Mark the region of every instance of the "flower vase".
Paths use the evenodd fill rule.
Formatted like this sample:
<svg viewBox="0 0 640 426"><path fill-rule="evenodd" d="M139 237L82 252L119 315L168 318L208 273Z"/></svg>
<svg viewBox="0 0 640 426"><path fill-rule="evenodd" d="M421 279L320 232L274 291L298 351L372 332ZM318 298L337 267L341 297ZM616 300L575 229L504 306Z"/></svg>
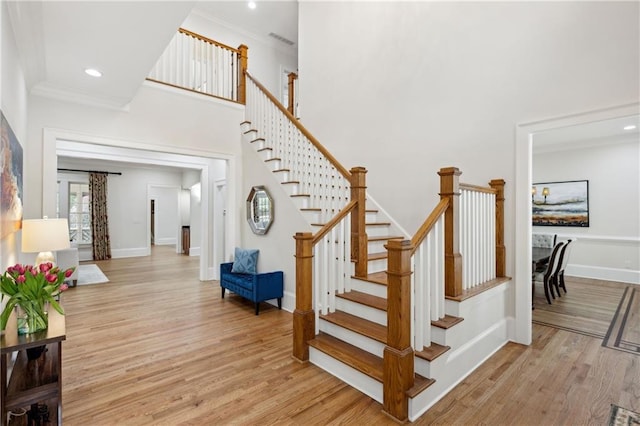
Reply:
<svg viewBox="0 0 640 426"><path fill-rule="evenodd" d="M48 328L48 318L46 310L44 308L44 303L40 303L37 301L22 301L17 307L17 330L19 335L31 334Z"/></svg>

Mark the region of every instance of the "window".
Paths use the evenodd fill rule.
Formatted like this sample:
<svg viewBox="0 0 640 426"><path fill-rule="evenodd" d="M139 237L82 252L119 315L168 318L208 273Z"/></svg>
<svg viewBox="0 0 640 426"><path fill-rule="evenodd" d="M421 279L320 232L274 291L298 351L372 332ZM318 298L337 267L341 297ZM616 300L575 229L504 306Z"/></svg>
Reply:
<svg viewBox="0 0 640 426"><path fill-rule="evenodd" d="M69 182L69 223L71 243L82 244L91 243L92 239L91 228L91 219L90 206L91 198L89 190L89 185L86 183L75 183Z"/></svg>

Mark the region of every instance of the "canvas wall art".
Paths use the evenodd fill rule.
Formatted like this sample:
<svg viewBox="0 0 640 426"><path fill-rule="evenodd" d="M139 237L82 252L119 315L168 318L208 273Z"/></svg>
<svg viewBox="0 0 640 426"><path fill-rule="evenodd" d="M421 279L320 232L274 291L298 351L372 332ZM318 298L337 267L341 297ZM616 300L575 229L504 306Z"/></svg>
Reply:
<svg viewBox="0 0 640 426"><path fill-rule="evenodd" d="M532 189L532 217L534 226L556 226L589 227L588 180L581 180L579 181L551 182L534 183Z"/></svg>
<svg viewBox="0 0 640 426"><path fill-rule="evenodd" d="M23 209L22 205L23 183L23 152L22 148L5 117L0 110L0 129L1 133L0 158L1 164L0 187L0 240L20 229L22 225Z"/></svg>

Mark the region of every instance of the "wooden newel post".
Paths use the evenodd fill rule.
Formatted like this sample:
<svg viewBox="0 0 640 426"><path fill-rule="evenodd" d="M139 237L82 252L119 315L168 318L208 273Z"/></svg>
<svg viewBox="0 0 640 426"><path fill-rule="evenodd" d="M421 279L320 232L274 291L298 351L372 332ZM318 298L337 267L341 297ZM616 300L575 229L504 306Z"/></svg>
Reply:
<svg viewBox="0 0 640 426"><path fill-rule="evenodd" d="M355 167L350 170L351 176L351 200L357 200L357 205L351 214L351 257L355 262L355 276L360 277L366 277L368 273L368 252L367 248L368 240L366 232L366 176L367 170L363 167Z"/></svg>
<svg viewBox="0 0 640 426"><path fill-rule="evenodd" d="M238 47L239 53L239 59L238 92L238 102L242 104L246 104L246 73L248 65L248 47L243 44Z"/></svg>
<svg viewBox="0 0 640 426"><path fill-rule="evenodd" d="M292 72L288 74L288 110L295 118L295 81L298 77L296 73Z"/></svg>
<svg viewBox="0 0 640 426"><path fill-rule="evenodd" d="M496 277L502 277L506 276L506 249L504 243L504 189L505 181L502 179L495 179L490 181L489 185L497 191L496 196L496 207L495 212L496 216L495 220L496 258Z"/></svg>
<svg viewBox="0 0 640 426"><path fill-rule="evenodd" d="M445 237L445 292L446 296L458 296L462 294L462 257L459 251L459 198L460 194L459 185L459 177L461 173L458 168L452 167L447 168L443 168L437 173L441 176L440 183L440 193L441 199L448 198L449 202L448 208L445 212Z"/></svg>
<svg viewBox="0 0 640 426"><path fill-rule="evenodd" d="M315 316L312 304L312 296L313 292L312 287L313 233L298 233L293 237L296 241L296 307L293 314L293 357L300 361L308 361L309 357L309 347L307 342L315 337Z"/></svg>
<svg viewBox="0 0 640 426"><path fill-rule="evenodd" d="M388 414L401 421L408 419L408 398L406 393L414 384L414 351L411 345L411 260L413 246L410 240L390 240L386 246L388 252L387 283L387 345L384 350L383 359L384 364L383 375L383 403L384 409Z"/></svg>

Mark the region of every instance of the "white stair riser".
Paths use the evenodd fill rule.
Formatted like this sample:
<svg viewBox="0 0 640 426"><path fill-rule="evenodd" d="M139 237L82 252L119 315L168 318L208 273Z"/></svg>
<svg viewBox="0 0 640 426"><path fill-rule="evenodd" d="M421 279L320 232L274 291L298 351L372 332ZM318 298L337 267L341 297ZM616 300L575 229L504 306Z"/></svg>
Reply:
<svg viewBox="0 0 640 426"><path fill-rule="evenodd" d="M387 295L387 288L385 285L373 283L366 281L355 279L351 279L351 286L352 290L356 290L361 292L375 296L382 297L386 299Z"/></svg>
<svg viewBox="0 0 640 426"><path fill-rule="evenodd" d="M308 223L318 223L320 220L320 212L316 211L303 210L302 213L305 219Z"/></svg>
<svg viewBox="0 0 640 426"><path fill-rule="evenodd" d="M282 186L285 191L287 194L288 195L295 195L299 193L298 188L298 184L294 184L290 183L288 184L283 184Z"/></svg>
<svg viewBox="0 0 640 426"><path fill-rule="evenodd" d="M278 170L282 168L280 160L271 160L265 163L268 166L269 170L273 171Z"/></svg>
<svg viewBox="0 0 640 426"><path fill-rule="evenodd" d="M367 226L366 229L367 235L371 237L378 236L384 236L389 235L389 226L380 225L377 225L373 226Z"/></svg>
<svg viewBox="0 0 640 426"><path fill-rule="evenodd" d="M279 182L288 182L290 179L290 173L287 171L283 171L279 170L281 171L274 171L274 175Z"/></svg>
<svg viewBox="0 0 640 426"><path fill-rule="evenodd" d="M369 261L368 264L368 272L371 273L386 271L387 269L387 259L385 258L386 259L381 259Z"/></svg>
<svg viewBox="0 0 640 426"><path fill-rule="evenodd" d="M319 328L323 332L346 342L361 349L371 353L379 357L383 357L383 353L385 345L375 340L354 332L325 320L320 319Z"/></svg>
<svg viewBox="0 0 640 426"><path fill-rule="evenodd" d="M241 123L241 132L243 133L251 129L251 122L243 122L245 123Z"/></svg>
<svg viewBox="0 0 640 426"><path fill-rule="evenodd" d="M271 150L261 150L263 151L259 151L258 153L263 160L268 160L272 158L273 158L273 151Z"/></svg>
<svg viewBox="0 0 640 426"><path fill-rule="evenodd" d="M310 208L309 203L308 197L291 197L291 199L295 204L298 209L306 208Z"/></svg>
<svg viewBox="0 0 640 426"><path fill-rule="evenodd" d="M356 316L386 326L387 322L387 312L371 307L343 298L337 297L336 300L336 309Z"/></svg>
<svg viewBox="0 0 640 426"><path fill-rule="evenodd" d="M266 143L264 139L257 139L259 140L254 139L250 141L251 146L257 151L257 150L262 149L266 147Z"/></svg>
<svg viewBox="0 0 640 426"><path fill-rule="evenodd" d="M378 213L374 211L367 211L365 214L365 222L376 222L379 220L378 217Z"/></svg>
<svg viewBox="0 0 640 426"><path fill-rule="evenodd" d="M357 389L370 397L380 403L383 403L383 390L382 383L358 371L314 348L310 346L309 361Z"/></svg>
<svg viewBox="0 0 640 426"><path fill-rule="evenodd" d="M414 368L416 373L421 375L424 377L432 378L437 380L437 376L442 370L444 366L446 366L449 350L442 355L438 357L432 361L428 361L416 356L414 359Z"/></svg>

